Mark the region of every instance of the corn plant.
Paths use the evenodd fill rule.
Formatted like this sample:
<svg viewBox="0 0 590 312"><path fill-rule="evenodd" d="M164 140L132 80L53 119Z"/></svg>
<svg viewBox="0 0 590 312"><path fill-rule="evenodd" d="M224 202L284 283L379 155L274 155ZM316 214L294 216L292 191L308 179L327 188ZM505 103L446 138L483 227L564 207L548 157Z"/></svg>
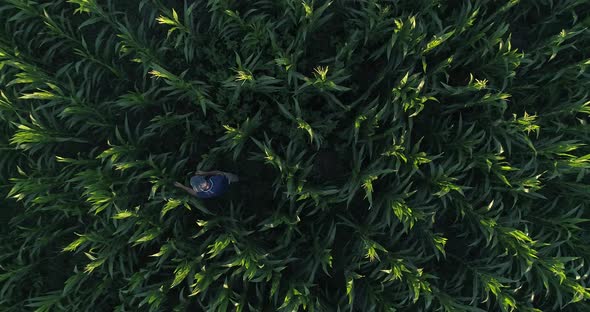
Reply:
<svg viewBox="0 0 590 312"><path fill-rule="evenodd" d="M0 0L0 311L336 311L590 311L590 1L439 0L196 0L192 1L34 0ZM241 178L223 197L207 200L190 196L173 187L175 180L187 184L193 171L217 169L237 173Z"/></svg>

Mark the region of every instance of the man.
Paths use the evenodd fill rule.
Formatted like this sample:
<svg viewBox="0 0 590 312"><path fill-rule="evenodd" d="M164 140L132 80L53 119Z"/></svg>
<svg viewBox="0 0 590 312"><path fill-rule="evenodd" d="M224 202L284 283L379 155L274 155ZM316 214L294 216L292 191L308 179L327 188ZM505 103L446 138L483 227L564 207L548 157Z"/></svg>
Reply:
<svg viewBox="0 0 590 312"><path fill-rule="evenodd" d="M199 198L210 198L219 196L223 194L227 191L229 184L240 181L239 180L238 176L234 174L220 171L197 171L194 176L190 180L191 189L178 182L173 183L175 186L184 190L190 194Z"/></svg>

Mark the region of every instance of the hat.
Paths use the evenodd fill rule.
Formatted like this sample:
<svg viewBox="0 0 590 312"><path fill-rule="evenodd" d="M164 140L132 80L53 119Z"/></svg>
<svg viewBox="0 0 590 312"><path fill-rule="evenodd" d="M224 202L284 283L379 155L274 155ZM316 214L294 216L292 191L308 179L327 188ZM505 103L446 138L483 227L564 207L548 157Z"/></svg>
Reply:
<svg viewBox="0 0 590 312"><path fill-rule="evenodd" d="M195 191L200 192L205 191L201 189L200 185L204 182L208 182L206 178L202 176L193 176L190 180L190 184Z"/></svg>

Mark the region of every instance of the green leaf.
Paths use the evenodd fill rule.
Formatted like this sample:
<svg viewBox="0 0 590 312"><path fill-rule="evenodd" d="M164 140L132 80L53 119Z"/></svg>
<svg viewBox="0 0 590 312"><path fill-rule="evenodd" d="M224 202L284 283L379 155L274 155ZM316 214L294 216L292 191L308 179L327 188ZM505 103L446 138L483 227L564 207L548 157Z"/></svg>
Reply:
<svg viewBox="0 0 590 312"><path fill-rule="evenodd" d="M114 219L124 219L136 216L137 215L133 212L126 210L119 212L112 217Z"/></svg>
<svg viewBox="0 0 590 312"><path fill-rule="evenodd" d="M176 208L182 204L184 203L181 200L173 199L172 198L168 200L161 212L161 217L165 216L166 213Z"/></svg>
<svg viewBox="0 0 590 312"><path fill-rule="evenodd" d="M185 262L177 266L177 267L174 272L175 274L174 279L170 287L171 288L173 288L178 285L187 277L190 272L192 267L189 263Z"/></svg>

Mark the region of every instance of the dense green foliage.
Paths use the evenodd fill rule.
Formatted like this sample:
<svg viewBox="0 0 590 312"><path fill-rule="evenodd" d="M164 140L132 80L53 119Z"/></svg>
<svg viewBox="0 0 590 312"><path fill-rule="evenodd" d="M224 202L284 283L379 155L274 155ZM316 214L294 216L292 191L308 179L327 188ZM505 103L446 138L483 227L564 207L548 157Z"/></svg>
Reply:
<svg viewBox="0 0 590 312"><path fill-rule="evenodd" d="M0 311L590 311L590 11L589 0L453 0L314 0L198 0L194 1L0 0ZM192 171L214 169L238 173L242 181L221 199L199 200L173 187L173 181L187 183Z"/></svg>

